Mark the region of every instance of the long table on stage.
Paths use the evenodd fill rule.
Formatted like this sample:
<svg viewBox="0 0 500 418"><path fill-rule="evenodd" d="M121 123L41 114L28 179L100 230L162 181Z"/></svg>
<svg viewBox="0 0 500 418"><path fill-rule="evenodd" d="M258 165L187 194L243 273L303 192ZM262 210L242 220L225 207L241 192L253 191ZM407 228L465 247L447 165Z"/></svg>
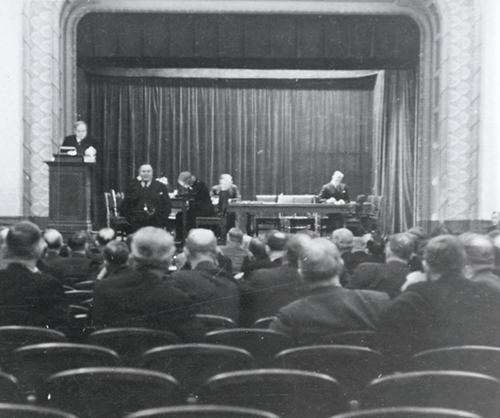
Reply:
<svg viewBox="0 0 500 418"><path fill-rule="evenodd" d="M321 215L336 214L347 216L347 215L355 212L356 203L339 204L317 203L281 203L252 201L228 202L227 212L235 213L241 216L241 220L239 223L239 228L246 232L246 228L249 216L253 218L258 217L280 216L307 215L315 216L316 220L316 228L318 231L318 219Z"/></svg>

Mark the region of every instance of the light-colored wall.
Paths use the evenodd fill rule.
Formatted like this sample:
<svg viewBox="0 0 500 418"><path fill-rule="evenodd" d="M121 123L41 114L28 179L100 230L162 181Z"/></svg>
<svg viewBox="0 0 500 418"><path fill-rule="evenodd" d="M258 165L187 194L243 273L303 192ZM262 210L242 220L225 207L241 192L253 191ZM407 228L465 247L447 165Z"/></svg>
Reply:
<svg viewBox="0 0 500 418"><path fill-rule="evenodd" d="M482 73L481 88L480 137L479 186L479 217L483 219L490 219L492 210L500 210L500 25L500 0L481 0L482 14Z"/></svg>
<svg viewBox="0 0 500 418"><path fill-rule="evenodd" d="M22 94L23 88L22 78L23 70L22 37L23 0L0 0L0 139L0 217L22 216L23 178L23 98Z"/></svg>

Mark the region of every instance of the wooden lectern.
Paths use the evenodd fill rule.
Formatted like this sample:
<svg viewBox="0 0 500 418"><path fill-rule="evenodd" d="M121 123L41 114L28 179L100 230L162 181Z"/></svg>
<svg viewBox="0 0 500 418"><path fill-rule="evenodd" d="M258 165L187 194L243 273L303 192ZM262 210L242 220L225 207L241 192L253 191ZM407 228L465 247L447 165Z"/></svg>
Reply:
<svg viewBox="0 0 500 418"><path fill-rule="evenodd" d="M83 156L74 156L60 155L56 154L53 161L47 162L49 169L49 227L59 230L63 235L82 230L92 231L92 176L95 163L89 163L83 162Z"/></svg>

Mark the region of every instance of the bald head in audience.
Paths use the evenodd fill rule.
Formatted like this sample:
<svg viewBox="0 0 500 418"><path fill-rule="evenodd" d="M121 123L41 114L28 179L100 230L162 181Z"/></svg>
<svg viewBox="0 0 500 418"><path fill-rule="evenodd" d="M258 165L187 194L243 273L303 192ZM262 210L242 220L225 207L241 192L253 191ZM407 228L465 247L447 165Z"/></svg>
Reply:
<svg viewBox="0 0 500 418"><path fill-rule="evenodd" d="M395 260L399 260L403 262L408 262L412 256L414 248L414 238L407 233L399 233L391 236L388 243L385 248L386 256L386 261Z"/></svg>
<svg viewBox="0 0 500 418"><path fill-rule="evenodd" d="M332 236L332 241L337 247L341 254L347 252L351 252L354 245L354 235L349 229L345 228L340 228L333 231Z"/></svg>
<svg viewBox="0 0 500 418"><path fill-rule="evenodd" d="M60 232L55 229L47 229L44 233L43 238L45 241L49 250L59 254L63 244L63 238Z"/></svg>
<svg viewBox="0 0 500 418"><path fill-rule="evenodd" d="M157 269L164 271L168 269L175 252L175 246L173 237L169 233L162 229L154 227L145 227L140 229L134 234L131 246L130 263L134 268Z"/></svg>
<svg viewBox="0 0 500 418"><path fill-rule="evenodd" d="M199 229L193 229L189 232L184 250L187 260L193 269L202 261L209 261L215 264L217 252L217 240L214 234L211 230L203 229L197 228Z"/></svg>
<svg viewBox="0 0 500 418"><path fill-rule="evenodd" d="M116 235L115 231L111 228L103 228L98 231L98 233L96 239L100 246L104 247L105 246L110 242L114 240L116 236Z"/></svg>
<svg viewBox="0 0 500 418"><path fill-rule="evenodd" d="M323 238L315 238L317 239L307 240L302 242L302 251L299 260L299 266L302 276L305 281L310 283L329 282L340 286L339 275L343 264L340 253L335 244L328 240Z"/></svg>

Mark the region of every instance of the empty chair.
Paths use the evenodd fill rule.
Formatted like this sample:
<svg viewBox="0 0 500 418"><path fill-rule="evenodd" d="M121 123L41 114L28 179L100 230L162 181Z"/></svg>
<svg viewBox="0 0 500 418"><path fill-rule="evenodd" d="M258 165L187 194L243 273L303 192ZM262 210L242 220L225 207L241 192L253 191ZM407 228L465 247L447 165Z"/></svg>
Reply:
<svg viewBox="0 0 500 418"><path fill-rule="evenodd" d="M119 418L128 413L144 409L156 407L182 404L183 400L176 380L168 375L151 371L128 368L84 368L57 373L48 378L44 384L42 401L48 406L74 413L80 418Z"/></svg>
<svg viewBox="0 0 500 418"><path fill-rule="evenodd" d="M99 367L114 366L118 365L119 357L117 353L107 348L92 345L65 343L45 343L21 347L15 350L12 354L8 370L29 388L36 389L36 385L38 385L51 375L65 370L74 369L85 367Z"/></svg>
<svg viewBox="0 0 500 418"><path fill-rule="evenodd" d="M264 329L268 329L270 323L277 318L274 316L269 317L261 318L257 320L252 324L252 328Z"/></svg>
<svg viewBox="0 0 500 418"><path fill-rule="evenodd" d="M187 406L169 407L157 408L141 411L128 415L123 418L280 418L276 415L269 412L248 408L212 405L191 405ZM474 416L469 418L475 418Z"/></svg>
<svg viewBox="0 0 500 418"><path fill-rule="evenodd" d="M329 375L339 381L345 390L348 398L352 400L360 398L362 391L367 384L374 379L390 372L388 360L380 353L364 347L360 347L337 345L321 345L317 346L294 348L283 351L276 356L276 365L283 368L311 371Z"/></svg>
<svg viewBox="0 0 500 418"><path fill-rule="evenodd" d="M208 332L216 330L236 328L236 323L230 318L222 316L217 315L203 314L196 314L195 317L204 325Z"/></svg>
<svg viewBox="0 0 500 418"><path fill-rule="evenodd" d="M418 407L393 407L391 408L385 408L355 411L337 415L331 418L481 418L477 415L469 412L456 410L454 409Z"/></svg>
<svg viewBox="0 0 500 418"><path fill-rule="evenodd" d="M416 406L439 407L463 410L476 413L484 418L498 418L500 391L500 381L492 377L476 373L452 371L427 371L406 373L389 376L374 380L365 389L361 404L363 408L374 408L398 406Z"/></svg>
<svg viewBox="0 0 500 418"><path fill-rule="evenodd" d="M266 366L272 363L274 356L278 353L292 346L292 341L288 336L278 332L270 330L246 328L239 328L231 330L226 330L214 331L207 334L205 338L205 342L211 344L220 344L237 347L244 349L251 353L259 366Z"/></svg>
<svg viewBox="0 0 500 418"><path fill-rule="evenodd" d="M161 346L176 344L180 343L179 337L173 333L165 331L142 328L108 328L93 332L88 337L88 342L94 344L106 347L115 351L121 356L124 363L129 364L134 364L141 354L150 349Z"/></svg>
<svg viewBox="0 0 500 418"><path fill-rule="evenodd" d="M66 342L67 340L65 334L57 331L39 327L21 326L4 326L0 328L0 365L8 363L10 353L19 347L47 342Z"/></svg>
<svg viewBox="0 0 500 418"><path fill-rule="evenodd" d="M365 330L363 331L350 331L331 334L323 337L321 343L324 344L334 344L349 345L365 347L377 350L379 346L377 333L374 331Z"/></svg>
<svg viewBox="0 0 500 418"><path fill-rule="evenodd" d="M199 401L204 404L230 405L254 408L272 412L283 418L328 418L337 413L347 410L348 404L340 384L334 379L328 376L315 373L292 370L268 369L260 369L251 371L232 372L218 375L208 380L198 393Z"/></svg>
<svg viewBox="0 0 500 418"><path fill-rule="evenodd" d="M410 367L414 370L456 370L480 373L492 376L500 379L500 348L483 346L457 346L455 347L448 347L428 350L415 354L411 359Z"/></svg>
<svg viewBox="0 0 500 418"><path fill-rule="evenodd" d="M188 392L193 390L203 383L209 378L220 373L231 371L250 369L254 366L252 356L244 350L233 347L203 344L186 344L166 347L160 347L147 351L143 356L142 367L170 374L177 379Z"/></svg>
<svg viewBox="0 0 500 418"><path fill-rule="evenodd" d="M67 412L56 410L55 409L37 406L8 403L0 403L0 418L77 418L76 416Z"/></svg>
<svg viewBox="0 0 500 418"><path fill-rule="evenodd" d="M14 376L1 372L0 373L0 402L12 402L14 403L22 400L20 389L19 382Z"/></svg>
<svg viewBox="0 0 500 418"><path fill-rule="evenodd" d="M66 298L71 302L76 304L80 304L85 301L92 298L93 294L93 290L69 290L64 292Z"/></svg>

